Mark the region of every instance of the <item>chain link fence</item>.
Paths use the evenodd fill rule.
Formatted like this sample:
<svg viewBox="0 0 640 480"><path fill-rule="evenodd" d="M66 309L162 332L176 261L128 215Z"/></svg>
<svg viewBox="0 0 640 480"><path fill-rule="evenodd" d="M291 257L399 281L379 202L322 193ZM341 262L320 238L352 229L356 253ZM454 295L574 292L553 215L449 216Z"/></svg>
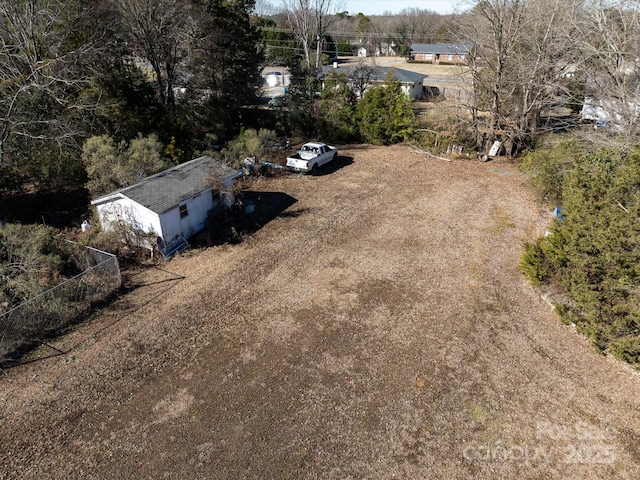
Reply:
<svg viewBox="0 0 640 480"><path fill-rule="evenodd" d="M0 315L0 364L10 360L12 355L37 343L41 342L53 333L68 326L89 312L93 306L107 298L120 287L122 279L117 258L112 254L66 241L61 241L62 245L81 273L14 308Z"/></svg>

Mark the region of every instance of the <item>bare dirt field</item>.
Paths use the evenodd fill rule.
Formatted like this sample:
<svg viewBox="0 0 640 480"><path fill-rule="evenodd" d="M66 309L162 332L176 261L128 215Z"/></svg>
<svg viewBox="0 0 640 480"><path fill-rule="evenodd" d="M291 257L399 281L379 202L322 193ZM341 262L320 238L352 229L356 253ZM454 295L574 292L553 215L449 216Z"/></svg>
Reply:
<svg viewBox="0 0 640 480"><path fill-rule="evenodd" d="M393 67L435 77L458 77L468 72L468 68L465 66L445 65L416 62L407 62L403 57L384 57L369 57L364 60L368 63L388 67ZM362 59L346 59L350 62L356 62Z"/></svg>
<svg viewBox="0 0 640 480"><path fill-rule="evenodd" d="M65 353L0 372L0 478L317 479L546 479L640 479L640 379L630 367L598 354L569 326L561 325L550 308L524 280L517 269L522 240L541 234L550 216L535 201L522 176L510 162L444 161L413 153L405 147L344 147L336 165L317 177L294 175L261 180L253 185L257 213L271 212L274 218L242 243L191 251L161 266L127 273L128 292L77 330L53 343Z"/></svg>

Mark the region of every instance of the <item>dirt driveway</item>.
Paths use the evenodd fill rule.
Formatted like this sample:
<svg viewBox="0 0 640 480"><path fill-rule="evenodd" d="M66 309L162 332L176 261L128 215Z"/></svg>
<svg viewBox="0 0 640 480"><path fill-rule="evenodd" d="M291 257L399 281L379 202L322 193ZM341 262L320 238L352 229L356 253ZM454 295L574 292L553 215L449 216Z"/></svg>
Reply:
<svg viewBox="0 0 640 480"><path fill-rule="evenodd" d="M549 307L521 277L517 266L522 240L542 233L548 216L533 199L517 169L505 162L443 161L415 154L403 147L384 148L356 147L343 150L338 167L317 177L291 176L258 182L254 188L273 200L279 191L288 195L290 206L242 244L189 252L160 268L130 276L131 291L81 329L55 343L67 353L0 373L0 478L339 479L640 478L640 382L637 374L626 366L595 353L571 327L560 325Z"/></svg>

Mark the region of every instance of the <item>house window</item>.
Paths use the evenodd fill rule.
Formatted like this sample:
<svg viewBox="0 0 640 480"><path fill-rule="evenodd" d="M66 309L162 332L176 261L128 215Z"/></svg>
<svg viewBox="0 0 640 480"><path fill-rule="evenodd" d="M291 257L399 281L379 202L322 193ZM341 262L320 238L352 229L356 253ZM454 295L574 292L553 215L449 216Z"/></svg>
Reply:
<svg viewBox="0 0 640 480"><path fill-rule="evenodd" d="M187 217L189 215L186 203L182 205L180 205L179 209L180 213L180 217L183 218Z"/></svg>
<svg viewBox="0 0 640 480"><path fill-rule="evenodd" d="M453 59L453 54L447 54L447 59L448 61L452 61Z"/></svg>
<svg viewBox="0 0 640 480"><path fill-rule="evenodd" d="M459 54L458 56L460 61L464 61L465 57L465 54Z"/></svg>

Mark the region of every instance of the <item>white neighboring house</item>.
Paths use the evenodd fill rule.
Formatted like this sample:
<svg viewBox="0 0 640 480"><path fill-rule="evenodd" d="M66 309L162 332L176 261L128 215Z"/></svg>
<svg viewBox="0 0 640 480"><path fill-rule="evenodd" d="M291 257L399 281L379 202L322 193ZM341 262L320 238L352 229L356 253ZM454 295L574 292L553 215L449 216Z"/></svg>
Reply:
<svg viewBox="0 0 640 480"><path fill-rule="evenodd" d="M585 99L581 113L582 120L591 120L596 121L596 126L600 122L612 131L620 132L624 130L626 126L634 123L640 116L640 103L635 100L629 100L626 104L621 101L613 99L597 99L588 95Z"/></svg>
<svg viewBox="0 0 640 480"><path fill-rule="evenodd" d="M208 156L203 156L148 177L133 185L93 200L91 204L96 208L102 228L106 231L112 230L118 224L129 226L135 231L156 236L157 245L161 249L177 238L182 237L187 239L204 228L206 220L211 211L222 202L228 205L233 204L234 200L231 188L234 179L241 175L241 171L237 171L216 161ZM211 187L211 179L215 176L220 188ZM146 245L152 248L156 245Z"/></svg>
<svg viewBox="0 0 640 480"><path fill-rule="evenodd" d="M393 67L385 67L377 66L373 71L369 79L369 83L373 85L381 85L385 83L389 73L392 73L392 79L400 83L402 90L410 100L415 100L422 96L424 92L424 80L428 76L422 74ZM352 75L354 67L344 66L325 66L322 71L323 77L322 81L324 86L324 78L331 71L338 73L344 73L349 77Z"/></svg>

